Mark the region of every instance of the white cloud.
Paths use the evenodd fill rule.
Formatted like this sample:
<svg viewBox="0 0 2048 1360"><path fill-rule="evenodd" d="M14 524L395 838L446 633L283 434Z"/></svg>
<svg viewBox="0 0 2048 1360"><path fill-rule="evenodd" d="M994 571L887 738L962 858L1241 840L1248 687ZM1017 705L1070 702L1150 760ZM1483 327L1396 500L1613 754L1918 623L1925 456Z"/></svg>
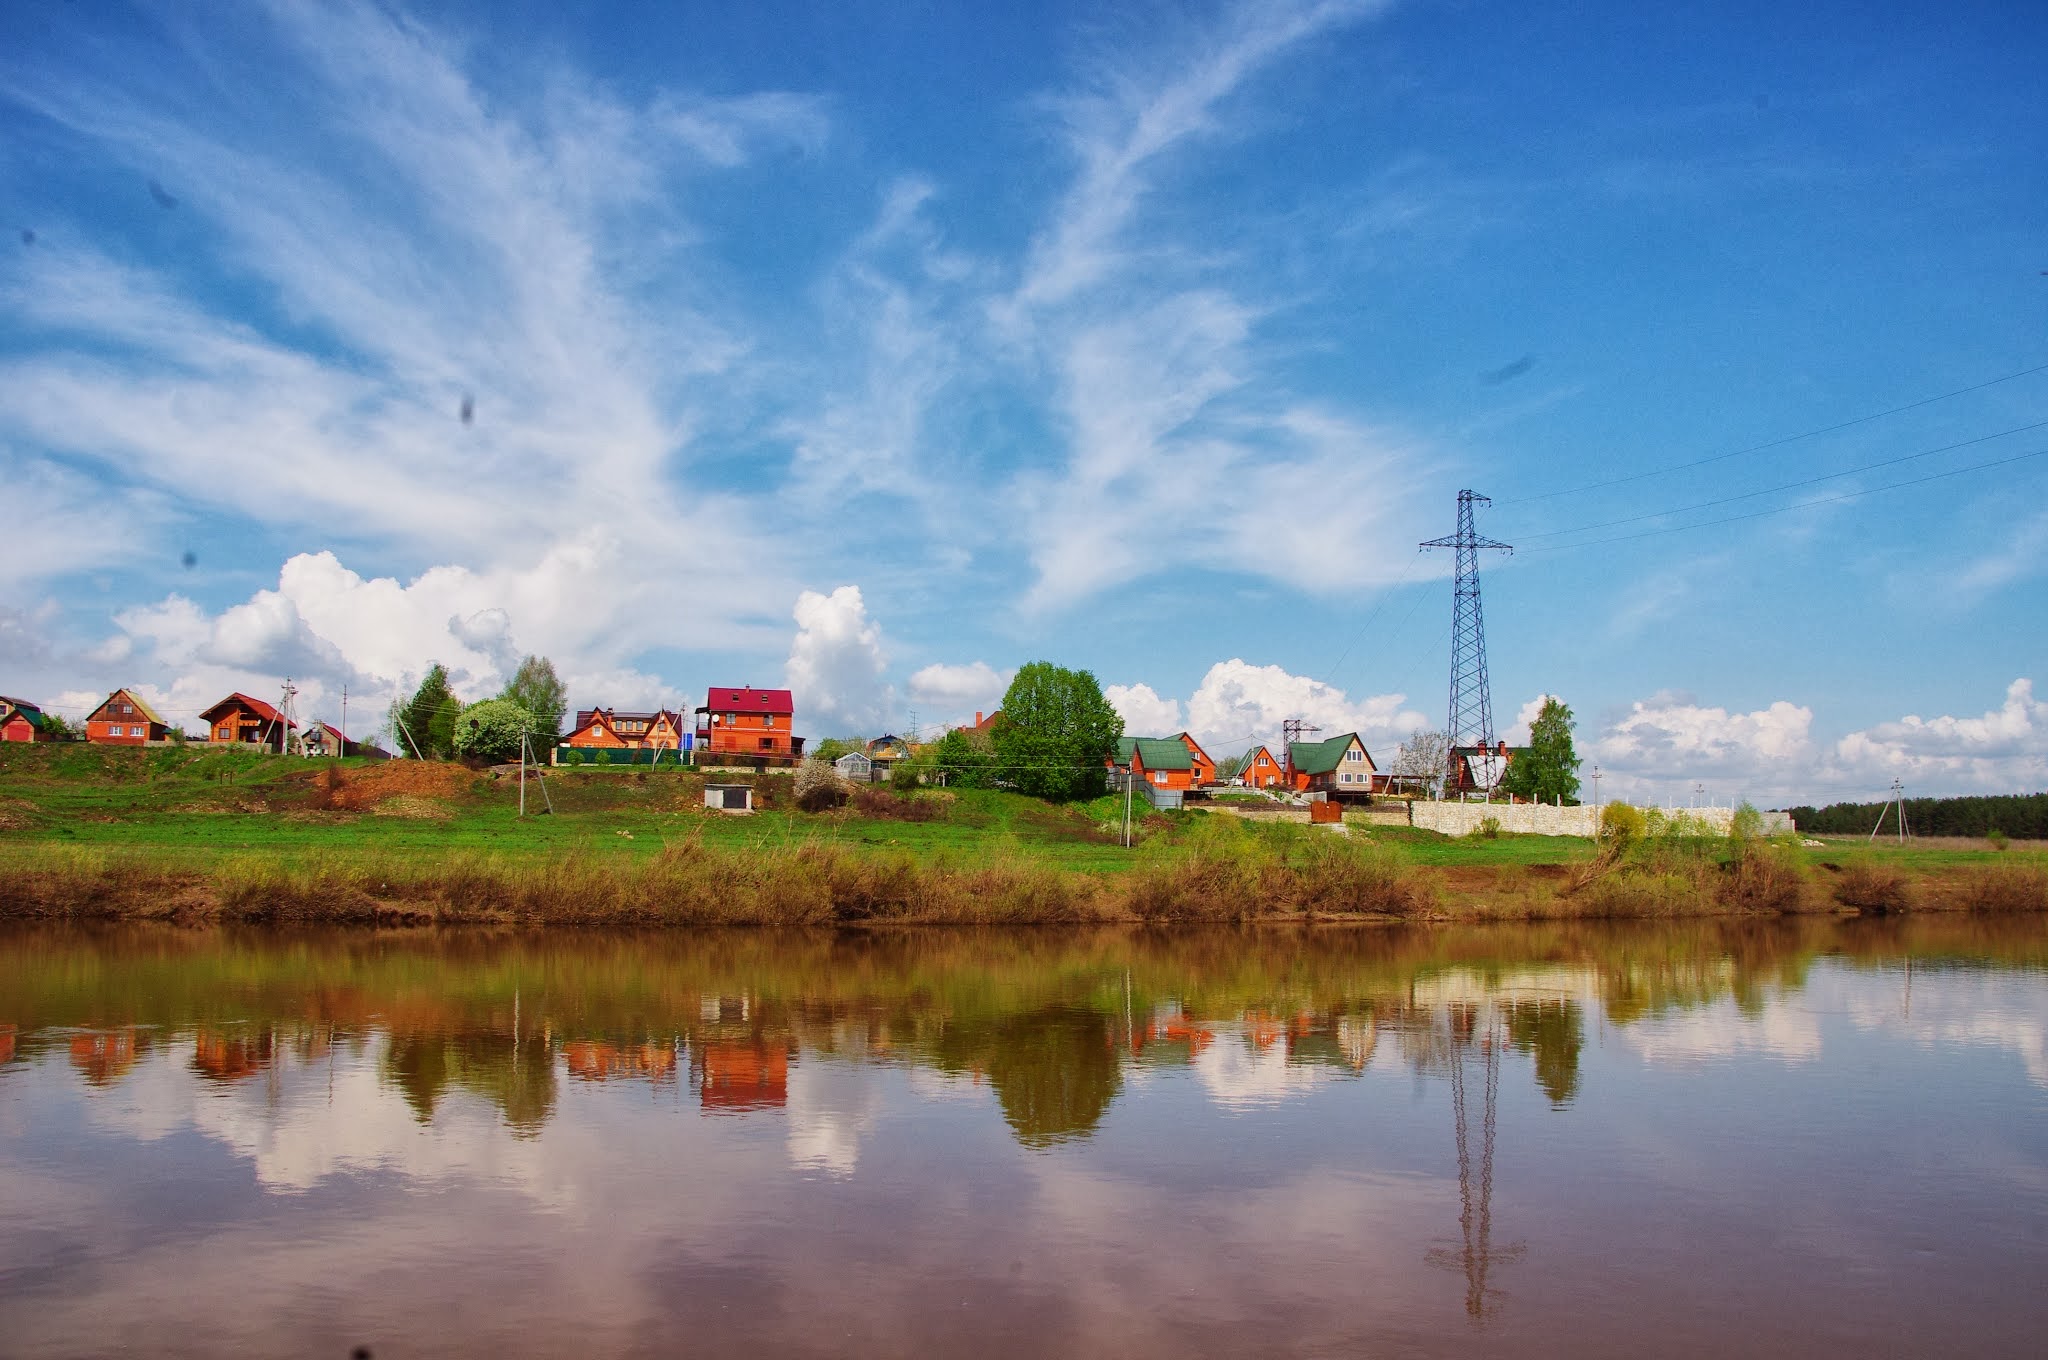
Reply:
<svg viewBox="0 0 2048 1360"><path fill-rule="evenodd" d="M963 665L939 663L930 664L912 674L907 685L909 700L919 710L921 726L958 726L970 721L975 713L988 713L997 709L1015 674L1015 668L999 671L985 662L977 660Z"/></svg>
<svg viewBox="0 0 2048 1360"><path fill-rule="evenodd" d="M1411 732L1429 725L1423 714L1404 707L1405 694L1387 694L1352 700L1344 690L1309 677L1293 675L1277 665L1255 666L1236 658L1212 665L1187 705L1189 730L1215 755L1243 750L1257 742L1278 748L1283 720L1301 716L1320 729L1318 739L1356 730L1379 765L1390 765L1394 748Z"/></svg>
<svg viewBox="0 0 2048 1360"><path fill-rule="evenodd" d="M1698 781L1720 802L1744 796L1757 803L1828 802L1882 797L1894 777L1904 780L1910 793L1928 795L2028 792L2048 786L2048 707L2034 698L2031 679L2013 680L2000 707L1977 717L1908 717L1851 733L1831 743L1815 737L1813 709L1781 700L1747 714L1698 703L1689 696L1664 693L1639 701L1582 747L1584 780L1595 762L1603 769L1603 795L1684 798Z"/></svg>
<svg viewBox="0 0 2048 1360"><path fill-rule="evenodd" d="M1178 700L1160 697L1149 685L1137 684L1129 686L1113 685L1104 687L1103 696L1124 719L1126 736L1152 736L1172 734L1182 730L1181 705Z"/></svg>
<svg viewBox="0 0 2048 1360"><path fill-rule="evenodd" d="M887 661L879 625L869 619L859 586L843 585L828 595L806 590L798 597L793 613L797 628L786 667L786 680L801 711L800 724L823 725L856 733L867 733L886 725L894 706L894 693L886 681Z"/></svg>

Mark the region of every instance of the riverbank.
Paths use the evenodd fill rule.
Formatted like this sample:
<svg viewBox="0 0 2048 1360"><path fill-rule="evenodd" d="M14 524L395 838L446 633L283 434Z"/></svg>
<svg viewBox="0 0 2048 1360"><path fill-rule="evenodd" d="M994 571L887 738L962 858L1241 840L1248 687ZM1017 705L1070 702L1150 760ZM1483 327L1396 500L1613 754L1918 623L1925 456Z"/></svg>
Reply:
<svg viewBox="0 0 2048 1360"><path fill-rule="evenodd" d="M2048 911L2048 856L2027 848L1658 836L1622 850L1558 836L1449 837L1357 819L1340 829L1187 812L1137 815L1128 847L1118 800L1058 807L999 791L930 792L907 797L876 789L829 813L796 811L785 774L753 777L760 814L738 817L705 810L695 772L576 772L528 788L529 809L553 805L552 815L519 817L515 781L437 762L303 762L233 750L76 747L0 750L0 917L249 922L626 926L1090 923L1232 921L1625 919L1961 910Z"/></svg>

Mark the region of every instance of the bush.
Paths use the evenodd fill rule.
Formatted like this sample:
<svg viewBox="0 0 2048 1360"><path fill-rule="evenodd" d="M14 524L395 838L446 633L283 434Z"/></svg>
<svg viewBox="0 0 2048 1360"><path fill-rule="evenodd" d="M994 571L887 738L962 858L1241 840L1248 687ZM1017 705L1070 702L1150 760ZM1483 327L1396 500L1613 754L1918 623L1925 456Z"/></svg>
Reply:
<svg viewBox="0 0 2048 1360"><path fill-rule="evenodd" d="M1470 838L1496 840L1501 833L1501 825L1498 818L1490 815L1485 817L1466 835Z"/></svg>
<svg viewBox="0 0 2048 1360"><path fill-rule="evenodd" d="M2009 848L2009 840L2003 831L1993 826L1986 834L1985 839L1993 850L2003 852Z"/></svg>
<svg viewBox="0 0 2048 1360"><path fill-rule="evenodd" d="M1803 860L1796 850L1789 847L1746 841L1741 843L1735 857L1723 866L1724 875L1715 894L1724 905L1741 911L1789 913L1799 910L1803 906L1806 877Z"/></svg>
<svg viewBox="0 0 2048 1360"><path fill-rule="evenodd" d="M803 811L815 813L836 809L847 802L849 790L846 782L836 767L822 758L813 755L804 761L795 775L793 796L797 807Z"/></svg>
<svg viewBox="0 0 2048 1360"><path fill-rule="evenodd" d="M1842 870L1832 886L1832 895L1837 902L1864 911L1883 913L1905 910L1910 906L1911 888L1906 874L1896 867L1879 861L1867 854L1850 861Z"/></svg>
<svg viewBox="0 0 2048 1360"><path fill-rule="evenodd" d="M1729 839L1739 843L1756 839L1761 836L1763 827L1761 813L1745 800L1734 809L1728 832Z"/></svg>
<svg viewBox="0 0 2048 1360"><path fill-rule="evenodd" d="M1647 822L1643 813L1627 803L1616 801L1608 804L1601 812L1598 833L1599 840L1619 850L1624 850L1644 838L1648 830Z"/></svg>
<svg viewBox="0 0 2048 1360"><path fill-rule="evenodd" d="M1983 868L1966 880L1960 895L1963 904L1976 910L2048 912L2048 861L2034 859L2000 862Z"/></svg>

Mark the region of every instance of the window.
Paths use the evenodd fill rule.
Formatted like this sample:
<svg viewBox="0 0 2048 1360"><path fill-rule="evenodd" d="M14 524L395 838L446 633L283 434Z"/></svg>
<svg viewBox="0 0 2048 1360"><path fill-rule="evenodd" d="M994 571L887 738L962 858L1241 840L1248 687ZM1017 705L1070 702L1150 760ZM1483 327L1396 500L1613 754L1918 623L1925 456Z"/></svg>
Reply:
<svg viewBox="0 0 2048 1360"><path fill-rule="evenodd" d="M1354 747L1347 751L1345 758L1347 761L1356 762L1362 760L1362 753L1359 748Z"/></svg>
<svg viewBox="0 0 2048 1360"><path fill-rule="evenodd" d="M1165 785L1167 781L1167 775L1163 772L1154 772L1151 777L1153 782L1157 785Z"/></svg>
<svg viewBox="0 0 2048 1360"><path fill-rule="evenodd" d="M221 740L230 740L232 736L232 730L230 726L224 725L217 729L217 737Z"/></svg>

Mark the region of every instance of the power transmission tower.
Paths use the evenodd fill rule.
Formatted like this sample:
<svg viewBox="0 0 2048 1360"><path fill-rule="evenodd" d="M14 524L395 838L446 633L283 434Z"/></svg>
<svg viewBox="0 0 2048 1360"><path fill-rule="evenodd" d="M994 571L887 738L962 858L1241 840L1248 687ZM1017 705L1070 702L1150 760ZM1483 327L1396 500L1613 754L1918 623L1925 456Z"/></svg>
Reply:
<svg viewBox="0 0 2048 1360"><path fill-rule="evenodd" d="M1456 566L1447 731L1449 773L1454 772L1459 746L1477 746L1484 750L1490 796L1494 740L1479 581L1478 554L1481 549L1512 552L1512 546L1477 534L1474 527L1474 505L1490 505L1490 498L1467 489L1458 494L1458 528L1454 536L1421 542L1420 549L1449 548L1456 550Z"/></svg>

